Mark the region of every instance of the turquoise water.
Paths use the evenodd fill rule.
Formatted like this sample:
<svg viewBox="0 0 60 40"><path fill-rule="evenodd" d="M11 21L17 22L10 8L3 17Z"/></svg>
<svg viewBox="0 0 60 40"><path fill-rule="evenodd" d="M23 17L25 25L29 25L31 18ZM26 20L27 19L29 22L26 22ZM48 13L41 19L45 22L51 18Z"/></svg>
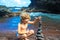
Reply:
<svg viewBox="0 0 60 40"><path fill-rule="evenodd" d="M14 16L16 17L11 17L6 19L4 22L0 23L0 31L12 31L10 30L15 31L16 31L18 27L18 23L20 22L20 16ZM43 17L43 20L47 18L52 19L54 20L52 21L56 21L60 22L60 14L51 14L39 12L33 12L29 13L31 17L32 20L34 17L41 16ZM32 19L32 17L33 17L33 18Z"/></svg>
<svg viewBox="0 0 60 40"><path fill-rule="evenodd" d="M29 15L34 16L45 16L49 17L53 19L58 19L59 21L60 17L60 14L54 14L48 13L50 14L47 13L37 12L33 12Z"/></svg>

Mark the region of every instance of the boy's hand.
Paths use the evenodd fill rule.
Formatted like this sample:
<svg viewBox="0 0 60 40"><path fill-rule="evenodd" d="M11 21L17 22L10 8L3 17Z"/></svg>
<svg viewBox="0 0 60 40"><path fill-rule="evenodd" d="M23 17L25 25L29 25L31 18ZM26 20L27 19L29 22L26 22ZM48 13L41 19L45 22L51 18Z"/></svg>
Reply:
<svg viewBox="0 0 60 40"><path fill-rule="evenodd" d="M41 16L39 17L35 17L35 19L38 23L41 19Z"/></svg>

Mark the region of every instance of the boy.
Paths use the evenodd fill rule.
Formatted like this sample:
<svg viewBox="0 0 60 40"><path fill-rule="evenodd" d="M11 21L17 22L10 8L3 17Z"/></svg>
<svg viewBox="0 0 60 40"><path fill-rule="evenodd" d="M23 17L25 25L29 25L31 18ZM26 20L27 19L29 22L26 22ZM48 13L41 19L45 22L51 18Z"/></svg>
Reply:
<svg viewBox="0 0 60 40"><path fill-rule="evenodd" d="M39 17L37 18L33 21L28 21L31 19L29 14L27 13L22 13L21 16L21 23L18 24L18 32L20 40L21 38L25 40L29 40L26 38L30 36L33 34L34 34L34 30L27 30L28 24L34 24L40 21L40 18Z"/></svg>

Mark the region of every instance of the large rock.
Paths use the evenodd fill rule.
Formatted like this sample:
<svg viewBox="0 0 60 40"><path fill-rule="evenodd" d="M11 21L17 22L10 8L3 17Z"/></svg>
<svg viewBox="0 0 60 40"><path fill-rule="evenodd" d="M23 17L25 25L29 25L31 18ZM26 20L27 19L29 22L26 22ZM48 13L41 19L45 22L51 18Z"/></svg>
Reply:
<svg viewBox="0 0 60 40"><path fill-rule="evenodd" d="M35 8L39 10L40 9L47 10L47 11L55 13L60 13L60 0L31 0L31 5L30 3L29 7ZM42 10L40 10L40 11L41 11Z"/></svg>

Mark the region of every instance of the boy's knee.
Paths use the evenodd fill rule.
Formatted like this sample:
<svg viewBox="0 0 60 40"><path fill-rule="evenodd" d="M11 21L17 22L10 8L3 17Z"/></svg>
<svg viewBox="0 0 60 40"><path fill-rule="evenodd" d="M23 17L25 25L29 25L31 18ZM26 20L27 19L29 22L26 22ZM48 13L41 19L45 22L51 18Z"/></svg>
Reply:
<svg viewBox="0 0 60 40"><path fill-rule="evenodd" d="M23 37L26 38L27 36L28 35L24 34Z"/></svg>
<svg viewBox="0 0 60 40"><path fill-rule="evenodd" d="M17 38L21 38L22 39L27 37L27 35L25 34L21 35Z"/></svg>
<svg viewBox="0 0 60 40"><path fill-rule="evenodd" d="M31 33L34 34L34 30L30 30Z"/></svg>

